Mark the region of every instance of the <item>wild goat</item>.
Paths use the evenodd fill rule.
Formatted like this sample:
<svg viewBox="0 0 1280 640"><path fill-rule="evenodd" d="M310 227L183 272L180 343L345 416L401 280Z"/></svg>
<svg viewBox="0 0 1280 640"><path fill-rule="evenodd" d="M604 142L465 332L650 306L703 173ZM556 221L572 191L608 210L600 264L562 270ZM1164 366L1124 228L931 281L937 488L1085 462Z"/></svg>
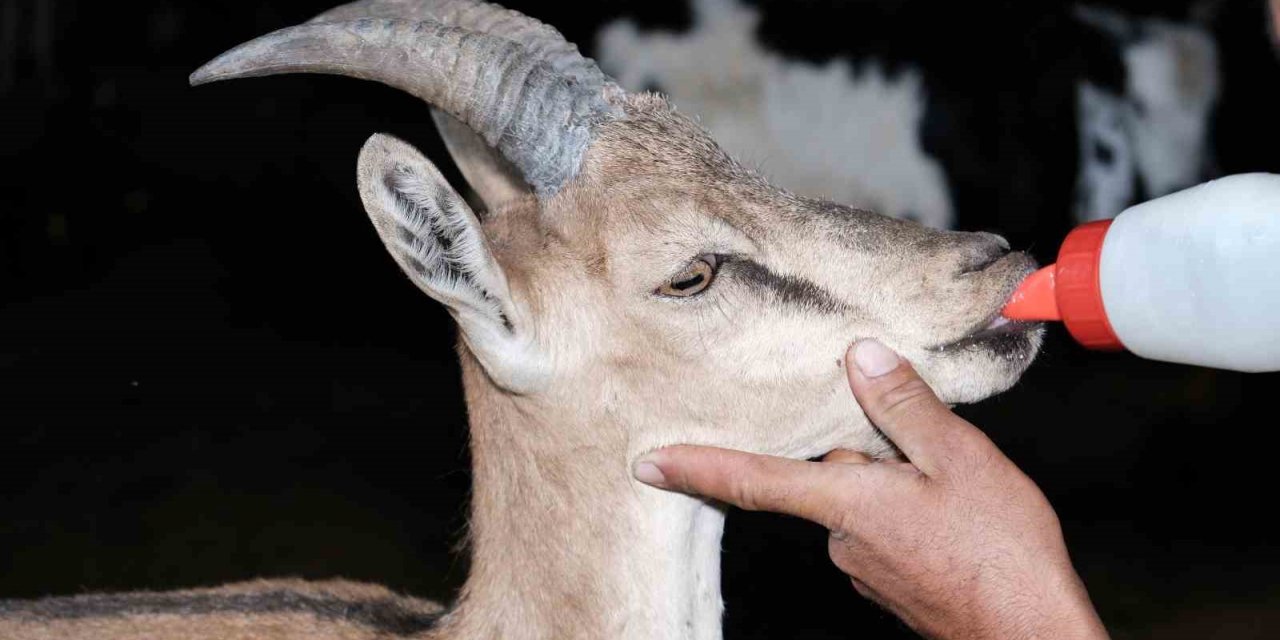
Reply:
<svg viewBox="0 0 1280 640"><path fill-rule="evenodd" d="M781 191L727 157L703 131L657 95L625 93L553 29L526 16L475 0L364 0L236 47L192 74L192 83L292 72L335 73L384 82L430 102L451 153L484 205L480 218L421 153L391 136L373 135L359 154L358 186L366 211L393 258L418 287L447 306L460 327L459 354L470 418L474 481L470 535L475 560L459 599L449 610L362 584L267 581L185 592L106 595L0 602L2 638L542 638L719 638L722 632L718 553L725 511L715 504L650 488L633 481L630 466L643 453L671 443L700 443L805 459L841 446L887 457L894 450L867 421L847 390L841 357L850 341L873 335L909 358L946 402L972 402L1009 388L1029 365L1040 344L1040 327L1001 321L997 310L1034 263L994 234L941 231ZM401 319L387 318L388 326L403 332Z"/></svg>

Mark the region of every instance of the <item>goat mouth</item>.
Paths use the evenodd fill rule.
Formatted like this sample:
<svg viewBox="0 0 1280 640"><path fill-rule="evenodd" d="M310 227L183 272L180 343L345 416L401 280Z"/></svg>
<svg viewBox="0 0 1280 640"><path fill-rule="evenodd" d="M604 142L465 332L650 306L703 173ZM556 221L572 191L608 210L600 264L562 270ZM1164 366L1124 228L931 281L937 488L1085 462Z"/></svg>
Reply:
<svg viewBox="0 0 1280 640"><path fill-rule="evenodd" d="M1019 320L1011 320L1000 314L1000 309L959 338L932 347L932 351L945 352L976 347L992 348L999 352L1020 351L1024 348L1030 348L1030 337L1035 333L1042 332L1045 323L1029 323Z"/></svg>
<svg viewBox="0 0 1280 640"><path fill-rule="evenodd" d="M985 318L955 340L933 346L930 350L941 353L952 352L977 348L992 351L1001 355L1027 354L1037 348L1037 338L1043 331L1044 323L1012 320L1003 316L1002 311L1005 303L1022 281L1037 269L1038 264L1023 252L1005 255L1001 260L1017 261L1009 265L1017 269L1015 278L1010 278L1005 284L1000 305Z"/></svg>
<svg viewBox="0 0 1280 640"><path fill-rule="evenodd" d="M944 353L975 348L985 348L1001 353L1010 353L1032 349L1032 336L1042 331L1044 324L1040 322L1015 321L1004 317L998 311L977 329L956 340L932 347L931 350Z"/></svg>

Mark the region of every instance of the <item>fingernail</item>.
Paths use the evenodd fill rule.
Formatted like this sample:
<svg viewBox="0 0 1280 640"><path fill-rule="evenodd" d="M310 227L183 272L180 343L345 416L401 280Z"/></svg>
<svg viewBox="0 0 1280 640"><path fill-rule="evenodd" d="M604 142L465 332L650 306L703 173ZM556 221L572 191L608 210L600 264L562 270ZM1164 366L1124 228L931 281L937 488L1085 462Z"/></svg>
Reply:
<svg viewBox="0 0 1280 640"><path fill-rule="evenodd" d="M899 366L899 358L895 353L883 344L873 339L866 339L857 343L854 348L854 363L863 375L869 378L879 377L892 371Z"/></svg>
<svg viewBox="0 0 1280 640"><path fill-rule="evenodd" d="M641 460L636 463L633 468L633 476L638 480L647 484L658 486L663 486L665 483L665 477L660 468L653 463L646 460Z"/></svg>

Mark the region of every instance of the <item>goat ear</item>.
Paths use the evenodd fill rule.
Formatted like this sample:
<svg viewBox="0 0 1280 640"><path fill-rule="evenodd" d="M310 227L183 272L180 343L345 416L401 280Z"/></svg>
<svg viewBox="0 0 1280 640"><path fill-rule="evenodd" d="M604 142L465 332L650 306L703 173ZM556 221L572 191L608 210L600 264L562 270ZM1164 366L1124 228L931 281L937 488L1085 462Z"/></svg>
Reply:
<svg viewBox="0 0 1280 640"><path fill-rule="evenodd" d="M448 113L432 107L431 111L433 119L455 163L488 211L493 212L505 203L533 193L515 168L469 127Z"/></svg>
<svg viewBox="0 0 1280 640"><path fill-rule="evenodd" d="M362 202L383 243L404 272L425 293L446 305L462 330L463 339L496 383L516 391L529 391L536 382L542 367L537 366L529 327L520 327L522 315L511 295L506 276L491 252L478 220L464 200L448 184L434 165L411 145L390 136L376 133L363 145L358 162L358 184Z"/></svg>

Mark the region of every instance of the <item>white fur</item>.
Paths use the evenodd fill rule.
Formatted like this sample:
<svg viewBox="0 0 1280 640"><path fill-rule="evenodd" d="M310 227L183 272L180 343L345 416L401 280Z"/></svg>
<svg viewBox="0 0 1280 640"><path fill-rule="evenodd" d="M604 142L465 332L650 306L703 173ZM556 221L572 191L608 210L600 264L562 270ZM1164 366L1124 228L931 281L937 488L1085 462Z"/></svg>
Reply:
<svg viewBox="0 0 1280 640"><path fill-rule="evenodd" d="M1133 105L1122 97L1088 82L1082 82L1077 85L1077 94L1080 129L1079 136L1080 165L1078 178L1075 217L1080 222L1113 218L1134 200L1135 164L1128 128L1132 118ZM1095 150L1101 144L1110 152L1110 162L1100 161Z"/></svg>
<svg viewBox="0 0 1280 640"><path fill-rule="evenodd" d="M1131 127L1138 170L1149 194L1155 196L1167 194L1200 182L1208 158L1209 118L1220 91L1217 48L1212 36L1203 28L1153 20L1147 22L1148 37L1124 49L1124 59L1128 72L1127 94L1141 108L1135 114Z"/></svg>
<svg viewBox="0 0 1280 640"><path fill-rule="evenodd" d="M837 59L821 65L789 59L764 49L754 35L759 12L732 0L694 0L695 24L690 33L642 32L629 20L617 20L601 30L598 45L600 63L626 87L635 91L655 80L684 112L694 115L728 152L765 172L774 183L801 194L845 203L897 217L911 216L934 228L952 228L954 218L943 167L923 151L919 129L924 110L924 94L919 73L909 70L891 78L872 62L857 72L848 59Z"/></svg>
<svg viewBox="0 0 1280 640"><path fill-rule="evenodd" d="M723 509L693 498L661 492L645 486L636 486L639 510L635 514L639 536L635 543L652 547L652 553L634 556L641 564L632 588L634 597L629 606L645 609L642 618L648 623L649 630L631 629L611 637L658 638L684 638L688 640L720 640L723 605L720 589L720 546L725 518ZM630 544L619 539L618 544Z"/></svg>
<svg viewBox="0 0 1280 640"><path fill-rule="evenodd" d="M1110 10L1083 6L1075 11L1078 18L1117 39L1128 80L1123 95L1117 95L1086 81L1079 84L1077 94L1080 117L1080 162L1076 215L1078 222L1113 218L1135 201L1135 180L1140 180L1147 197L1158 197L1200 182L1207 177L1206 167L1210 164L1209 121L1220 92L1217 45L1210 33L1201 26L1154 19L1133 19ZM1101 162L1092 151L1099 141L1113 150L1113 162Z"/></svg>

